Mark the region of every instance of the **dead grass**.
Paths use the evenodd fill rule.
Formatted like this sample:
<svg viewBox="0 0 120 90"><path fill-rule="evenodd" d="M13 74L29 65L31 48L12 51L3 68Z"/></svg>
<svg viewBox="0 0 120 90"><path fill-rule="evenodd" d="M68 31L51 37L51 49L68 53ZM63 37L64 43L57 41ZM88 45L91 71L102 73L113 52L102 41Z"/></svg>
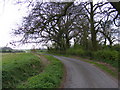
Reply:
<svg viewBox="0 0 120 90"><path fill-rule="evenodd" d="M43 66L48 66L46 65L50 64L50 61L47 60L44 56L45 55L40 54L38 55L37 56L41 59Z"/></svg>

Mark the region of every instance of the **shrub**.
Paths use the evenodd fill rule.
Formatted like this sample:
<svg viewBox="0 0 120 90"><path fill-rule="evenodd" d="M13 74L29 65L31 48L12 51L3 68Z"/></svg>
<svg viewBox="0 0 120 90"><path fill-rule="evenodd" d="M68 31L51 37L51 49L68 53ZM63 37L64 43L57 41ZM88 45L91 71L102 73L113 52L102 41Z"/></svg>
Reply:
<svg viewBox="0 0 120 90"><path fill-rule="evenodd" d="M92 58L94 56L94 52L90 51L85 51L84 56L86 56Z"/></svg>
<svg viewBox="0 0 120 90"><path fill-rule="evenodd" d="M102 61L110 64L115 67L118 67L118 52L114 50L100 50L96 52L95 51L94 58L100 61Z"/></svg>
<svg viewBox="0 0 120 90"><path fill-rule="evenodd" d="M67 54L71 55L84 56L84 52L85 53L83 49L78 47L71 47L73 48L69 48L66 52Z"/></svg>
<svg viewBox="0 0 120 90"><path fill-rule="evenodd" d="M118 51L120 54L120 44L117 44L113 46L112 49Z"/></svg>

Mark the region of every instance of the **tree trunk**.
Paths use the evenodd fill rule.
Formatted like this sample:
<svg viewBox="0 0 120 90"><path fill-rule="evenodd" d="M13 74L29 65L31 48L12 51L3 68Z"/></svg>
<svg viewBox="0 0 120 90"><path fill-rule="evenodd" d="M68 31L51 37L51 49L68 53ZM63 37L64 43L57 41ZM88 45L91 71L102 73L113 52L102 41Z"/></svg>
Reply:
<svg viewBox="0 0 120 90"><path fill-rule="evenodd" d="M92 45L92 50L95 51L97 50L97 46L96 33L94 25L94 17L93 4L94 3L90 2L91 9L90 18L90 25L91 29L90 27L91 31L91 35Z"/></svg>
<svg viewBox="0 0 120 90"><path fill-rule="evenodd" d="M105 38L104 45L106 45L106 40L107 42L106 36Z"/></svg>
<svg viewBox="0 0 120 90"><path fill-rule="evenodd" d="M66 49L70 48L70 43L69 38L67 33L66 35Z"/></svg>
<svg viewBox="0 0 120 90"><path fill-rule="evenodd" d="M110 37L108 37L109 44L111 47L113 43Z"/></svg>

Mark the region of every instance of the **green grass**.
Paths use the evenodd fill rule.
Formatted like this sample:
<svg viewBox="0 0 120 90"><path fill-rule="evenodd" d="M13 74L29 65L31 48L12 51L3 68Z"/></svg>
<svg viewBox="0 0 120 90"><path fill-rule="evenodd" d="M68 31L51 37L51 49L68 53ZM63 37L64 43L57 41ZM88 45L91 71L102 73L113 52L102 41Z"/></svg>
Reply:
<svg viewBox="0 0 120 90"><path fill-rule="evenodd" d="M60 86L62 78L63 78L63 70L64 72L63 68L63 64L60 62L62 61L60 61L55 58L51 56L46 56L48 55L44 56L51 62L46 68L45 66L44 72L38 75L34 76L30 78L27 78L29 79L25 82L19 85L18 84L18 88L58 88Z"/></svg>
<svg viewBox="0 0 120 90"><path fill-rule="evenodd" d="M41 72L43 68L40 60L38 57L30 53L10 53L8 54L2 54L2 84L3 88L16 88L16 87L18 84L23 82L27 80L27 78L32 76L36 75Z"/></svg>

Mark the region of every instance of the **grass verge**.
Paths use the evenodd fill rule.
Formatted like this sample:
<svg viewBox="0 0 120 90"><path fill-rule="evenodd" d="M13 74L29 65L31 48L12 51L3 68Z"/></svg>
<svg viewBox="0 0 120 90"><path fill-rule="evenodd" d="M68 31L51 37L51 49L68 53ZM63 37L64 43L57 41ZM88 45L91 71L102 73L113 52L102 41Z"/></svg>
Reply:
<svg viewBox="0 0 120 90"><path fill-rule="evenodd" d="M2 87L5 88L16 88L16 86L20 83L25 81L29 77L36 75L41 72L43 68L40 60L38 57L30 53L11 53L7 54L3 54L2 57Z"/></svg>
<svg viewBox="0 0 120 90"><path fill-rule="evenodd" d="M48 66L45 67L44 72L41 73L41 74L34 76L30 78L27 78L29 79L25 82L17 86L19 88L58 88L60 86L62 78L63 78L63 70L64 72L63 68L64 70L62 62L51 56L45 55L45 57L50 61L50 65L49 63Z"/></svg>

